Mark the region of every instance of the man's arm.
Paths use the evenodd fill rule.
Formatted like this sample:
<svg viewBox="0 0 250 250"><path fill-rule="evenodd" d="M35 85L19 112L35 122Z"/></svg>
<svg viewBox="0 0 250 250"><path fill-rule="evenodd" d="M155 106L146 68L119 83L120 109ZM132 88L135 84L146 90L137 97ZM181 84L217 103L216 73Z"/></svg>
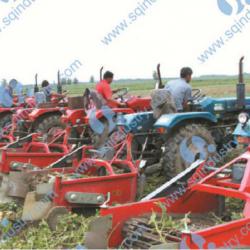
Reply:
<svg viewBox="0 0 250 250"><path fill-rule="evenodd" d="M111 92L114 94L115 94L121 90L123 89L121 88L117 89L115 89Z"/></svg>
<svg viewBox="0 0 250 250"><path fill-rule="evenodd" d="M186 109L187 109L188 105L188 103L191 99L192 101L192 89L189 85L185 92L183 103L183 108Z"/></svg>
<svg viewBox="0 0 250 250"><path fill-rule="evenodd" d="M118 102L118 101L112 99L112 94L113 96L114 91L111 90L111 88L105 88L103 92L104 98L105 98L107 102L110 107L125 107L126 105L126 104ZM117 91L120 89L116 90Z"/></svg>

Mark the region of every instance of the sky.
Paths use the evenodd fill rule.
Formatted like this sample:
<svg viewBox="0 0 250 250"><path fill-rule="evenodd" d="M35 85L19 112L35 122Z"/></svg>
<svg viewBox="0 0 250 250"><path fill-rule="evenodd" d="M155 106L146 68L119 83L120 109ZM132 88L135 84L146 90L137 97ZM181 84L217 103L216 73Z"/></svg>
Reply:
<svg viewBox="0 0 250 250"><path fill-rule="evenodd" d="M126 78L151 78L157 64L161 62L162 76L167 77L177 77L182 66L189 66L193 68L195 76L211 74L238 74L238 59L245 54L245 71L250 72L250 48L249 44L250 16L249 12L249 23L237 28L232 28L250 7L247 0L239 0L242 8L239 10L236 0L221 0L222 6L220 10L217 0L152 0L151 4L145 0L28 0L0 0L0 79L4 78L8 79L15 78L25 84L34 82L34 74L39 73L39 81L45 79L56 80L56 73L59 68L62 73L68 69L72 69L71 64L77 60L82 64L70 72L71 78L76 78L87 82L93 74L97 80L101 65L114 72L117 79ZM198 58L205 50L219 38L224 35L226 30L233 30L229 40L203 63ZM128 23L127 27L107 45L103 42L104 38L124 20ZM18 5L26 6L25 9L17 9Z"/></svg>

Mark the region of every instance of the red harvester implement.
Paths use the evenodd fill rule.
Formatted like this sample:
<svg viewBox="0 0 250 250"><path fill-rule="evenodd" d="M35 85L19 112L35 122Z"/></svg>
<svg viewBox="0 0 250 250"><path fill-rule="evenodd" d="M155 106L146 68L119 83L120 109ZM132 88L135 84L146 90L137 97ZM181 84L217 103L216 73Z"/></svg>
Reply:
<svg viewBox="0 0 250 250"><path fill-rule="evenodd" d="M86 246L88 249L93 248L116 248L122 245L126 248L147 248L162 244L161 248L203 249L214 248L236 248L245 247L250 245L249 231L250 217L250 149L248 151L222 167L215 169L210 167L203 163L195 171L191 178L181 182L182 192L180 193L180 187L174 182L170 185L165 185L165 189L161 188L139 202L120 206L101 209L100 213L101 217L92 222L91 230L86 236ZM150 217L153 211L156 215L154 218L163 216L164 210L167 211L167 215L175 217L180 217L188 213L191 219L190 227L195 229L189 230L187 225L184 231L177 228L165 228L159 235L150 221ZM236 199L244 202L242 219L235 219L230 215L225 216L228 211L225 202L227 198ZM214 212L219 219L219 223L212 223L212 220L203 226L200 225L202 221L208 219L210 212ZM195 225L199 216L198 222L199 226Z"/></svg>

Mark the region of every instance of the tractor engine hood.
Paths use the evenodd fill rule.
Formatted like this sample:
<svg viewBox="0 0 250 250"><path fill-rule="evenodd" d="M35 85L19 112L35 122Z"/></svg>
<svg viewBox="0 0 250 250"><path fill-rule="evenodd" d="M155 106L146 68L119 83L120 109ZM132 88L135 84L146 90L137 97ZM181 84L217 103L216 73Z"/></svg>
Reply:
<svg viewBox="0 0 250 250"><path fill-rule="evenodd" d="M162 115L156 122L154 125L154 128L160 128L171 129L183 122L193 120L199 120L206 121L210 122L215 123L217 122L217 118L212 114L208 112L189 112L185 113L179 113Z"/></svg>
<svg viewBox="0 0 250 250"><path fill-rule="evenodd" d="M238 109L236 97L218 98L204 97L200 102L196 103L195 102L195 106L198 106L200 111L204 111L214 113L218 111L236 110ZM246 98L246 108L250 109L250 98Z"/></svg>

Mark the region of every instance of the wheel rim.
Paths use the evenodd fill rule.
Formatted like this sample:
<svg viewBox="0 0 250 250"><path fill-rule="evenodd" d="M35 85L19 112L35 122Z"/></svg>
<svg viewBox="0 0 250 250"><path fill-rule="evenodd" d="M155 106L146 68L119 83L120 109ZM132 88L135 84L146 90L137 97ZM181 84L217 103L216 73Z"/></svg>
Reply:
<svg viewBox="0 0 250 250"><path fill-rule="evenodd" d="M209 144L209 141L204 138L200 136L191 136L193 137L185 138L181 143L179 148L180 158L179 156L181 162L179 162L180 166L184 169L185 169L191 165L191 164L197 160L208 160L211 155L216 152L216 148L214 144Z"/></svg>

